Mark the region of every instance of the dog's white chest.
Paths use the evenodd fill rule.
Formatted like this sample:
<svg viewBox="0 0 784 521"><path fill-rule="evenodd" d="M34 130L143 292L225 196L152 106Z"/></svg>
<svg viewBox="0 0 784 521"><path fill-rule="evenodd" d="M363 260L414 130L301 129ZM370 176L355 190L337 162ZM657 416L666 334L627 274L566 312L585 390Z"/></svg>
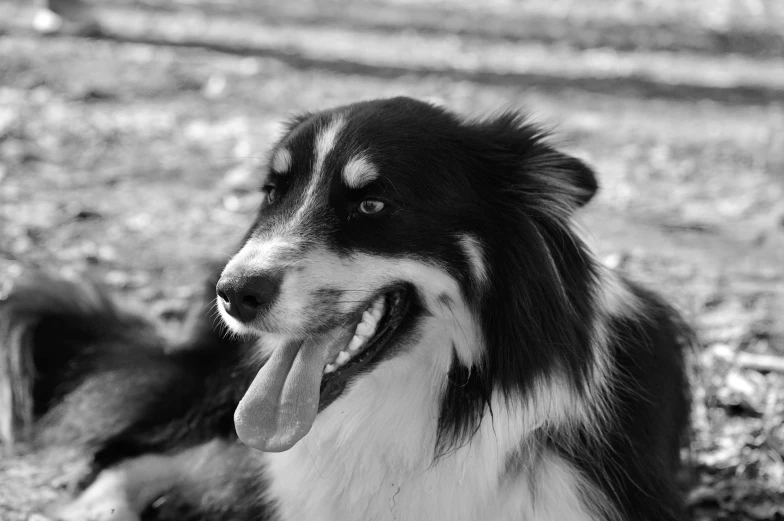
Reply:
<svg viewBox="0 0 784 521"><path fill-rule="evenodd" d="M478 468L472 476L449 475L451 464L442 471L435 469L405 480L397 480L390 474L386 475L378 468L359 469L351 475L339 474L347 469L342 466L333 469L317 467L315 459L304 449L296 448L288 453L274 455L269 459L273 482L272 493L282 515L282 521L310 520L327 521L485 521L595 521L594 517L588 512L580 500L576 485L576 477L567 466L556 462L537 473L541 481L532 487L528 476L521 475L513 479L480 480L486 469Z"/></svg>
<svg viewBox="0 0 784 521"><path fill-rule="evenodd" d="M271 498L279 508L283 521L317 520L322 521L507 521L595 521L582 502L580 489L587 490L586 484L569 464L551 453L539 458L537 467L509 474L506 447L519 444L519 440L491 438L483 432L478 432L472 443L458 449L432 464L431 440L416 431L401 429L364 422L349 425L344 421L340 428L329 429L317 423L312 432L288 452L267 455ZM318 419L336 421L343 416L336 407L337 414ZM342 438L353 434L353 439Z"/></svg>
<svg viewBox="0 0 784 521"><path fill-rule="evenodd" d="M307 451L297 447L288 453L272 456L270 466L273 482L272 491L279 504L284 521L304 519L331 521L367 520L392 521L450 520L455 521L478 519L477 497L469 494L456 498L451 490L455 480L440 481L443 477L437 472L426 472L422 475L403 479L397 476L394 468L383 469L375 465L363 466L361 457L355 459L356 472L349 472L347 464L331 468L323 468L318 463L319 458L309 458Z"/></svg>

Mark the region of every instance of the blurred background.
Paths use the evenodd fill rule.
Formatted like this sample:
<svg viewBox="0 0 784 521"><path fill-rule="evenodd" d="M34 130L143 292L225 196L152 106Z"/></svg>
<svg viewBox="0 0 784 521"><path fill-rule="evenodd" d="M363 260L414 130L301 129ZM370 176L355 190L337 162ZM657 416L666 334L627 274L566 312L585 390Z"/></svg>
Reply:
<svg viewBox="0 0 784 521"><path fill-rule="evenodd" d="M784 520L784 72L784 0L104 0L86 4L73 0L0 1L0 295L9 275L30 264L65 273L90 273L151 313L175 335L192 307L209 263L226 259L244 233L259 197L253 174L288 113L401 94L432 100L471 116L521 106L556 132L562 147L596 167L603 190L581 218L604 262L657 289L684 311L699 331L703 349L697 358L693 441L694 485L688 500L695 519ZM19 520L66 493L68 465L61 450L0 459L0 519Z"/></svg>

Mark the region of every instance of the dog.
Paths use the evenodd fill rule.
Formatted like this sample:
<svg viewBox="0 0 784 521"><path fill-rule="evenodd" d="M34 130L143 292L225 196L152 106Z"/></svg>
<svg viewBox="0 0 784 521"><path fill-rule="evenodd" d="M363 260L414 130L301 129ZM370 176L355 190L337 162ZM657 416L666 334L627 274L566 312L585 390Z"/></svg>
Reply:
<svg viewBox="0 0 784 521"><path fill-rule="evenodd" d="M208 281L205 302L215 303L220 322L205 314L174 351L150 321L117 305L98 285L37 274L19 278L0 304L2 421L7 442L22 431L39 444L80 446L93 462L74 501L51 511L58 520L360 520L526 520L531 521L684 520L677 478L688 426L689 400L686 356L694 338L686 322L663 299L599 263L575 229L573 216L598 190L596 175L584 162L557 151L546 132L515 111L481 119L467 119L438 106L403 97L362 102L292 118L257 176L264 200L237 253Z"/></svg>

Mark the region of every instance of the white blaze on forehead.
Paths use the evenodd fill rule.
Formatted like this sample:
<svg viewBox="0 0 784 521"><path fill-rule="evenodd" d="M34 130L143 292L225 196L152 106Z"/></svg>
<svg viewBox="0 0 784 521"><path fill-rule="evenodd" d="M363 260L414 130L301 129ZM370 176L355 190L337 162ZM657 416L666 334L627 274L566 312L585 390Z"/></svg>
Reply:
<svg viewBox="0 0 784 521"><path fill-rule="evenodd" d="M323 168L324 162L327 156L333 149L337 140L339 133L345 124L345 120L342 115L338 115L331 120L328 125L321 130L316 137L314 150L315 162L313 176L313 180L311 183L311 187L319 184L316 182L323 174Z"/></svg>
<svg viewBox="0 0 784 521"><path fill-rule="evenodd" d="M377 170L367 157L363 155L358 155L351 158L345 166L343 172L343 176L344 180L349 187L354 189L361 188L377 178L379 175Z"/></svg>
<svg viewBox="0 0 784 521"><path fill-rule="evenodd" d="M283 148L276 151L273 156L271 162L271 167L274 172L278 174L283 174L287 173L291 167L292 159L291 153L287 149Z"/></svg>
<svg viewBox="0 0 784 521"><path fill-rule="evenodd" d="M459 241L464 253L469 261L473 277L476 283L482 286L486 285L489 279L487 271L487 267L484 258L484 253L483 248L479 240L471 234L463 234L459 236Z"/></svg>
<svg viewBox="0 0 784 521"><path fill-rule="evenodd" d="M302 219L314 202L319 188L324 175L324 163L328 155L334 148L341 129L345 126L345 118L341 115L337 115L324 127L319 130L315 140L314 155L314 166L309 185L305 194L303 202L292 220L292 224Z"/></svg>

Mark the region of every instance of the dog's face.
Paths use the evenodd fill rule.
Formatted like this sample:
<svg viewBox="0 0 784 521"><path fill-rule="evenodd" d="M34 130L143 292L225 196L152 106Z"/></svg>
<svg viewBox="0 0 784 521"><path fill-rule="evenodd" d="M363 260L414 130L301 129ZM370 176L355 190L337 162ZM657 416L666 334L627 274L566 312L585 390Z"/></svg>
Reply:
<svg viewBox="0 0 784 521"><path fill-rule="evenodd" d="M317 413L345 391L347 383L366 374L391 357L410 356L409 349L425 349L417 341L423 321L436 321L449 337L452 347L437 355L447 371L453 354L467 368L482 363L484 345L479 307L491 291L492 265L488 259L504 247L503 228L510 215L521 211L512 205L530 203L531 213L567 212L589 200L597 186L591 172L575 160L556 153L538 141L538 134L511 116L488 123L467 123L439 108L403 97L352 105L296 119L272 151L266 171L259 173L265 200L241 250L228 263L217 286L219 311L233 332L267 338L272 353L237 410L235 421L240 438L250 445L267 451L286 450L308 432Z"/></svg>

